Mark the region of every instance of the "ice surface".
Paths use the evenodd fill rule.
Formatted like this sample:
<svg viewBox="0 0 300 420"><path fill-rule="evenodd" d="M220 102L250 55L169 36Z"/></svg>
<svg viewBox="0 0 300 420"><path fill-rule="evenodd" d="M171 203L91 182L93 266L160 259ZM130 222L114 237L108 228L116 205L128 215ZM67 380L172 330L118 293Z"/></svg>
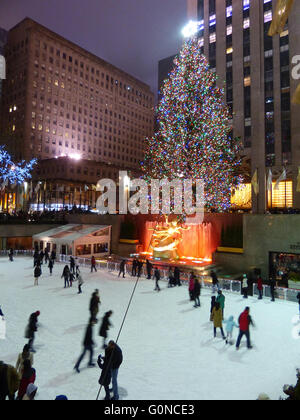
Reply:
<svg viewBox="0 0 300 420"><path fill-rule="evenodd" d="M278 399L285 383L296 384L295 368L300 366L300 342L298 338L298 304L282 301L271 303L269 299L259 300L251 296L246 302L240 294L225 293L225 318L233 314L236 320L246 305L250 306L256 328L251 328L252 350L247 350L244 337L239 351L235 351L235 346L226 346L218 331L217 339L213 339L213 327L209 319L211 290L202 288L200 308L194 308L188 297L188 291L186 286L168 289L166 283L161 281L161 292L154 292L154 280L140 279L118 343L123 351L124 361L119 370L120 399L127 400L255 400L261 391L267 393L271 399ZM113 309L112 321L113 326L109 332L109 339L116 339L135 283L134 278L119 279L116 273L101 271L91 274L88 268L81 268L85 282L82 295L77 295L77 282L70 288L64 289L62 276L63 264L55 264L52 278L45 264L38 286L34 286L32 259L18 256L13 262L9 262L7 257L1 257L0 262L0 303L6 319L7 340L0 340L0 359L10 364L15 364L19 353L27 342L24 332L30 313L40 310L40 328L36 334L34 362L37 376L36 383L38 387L37 400L54 399L57 394L66 394L70 400L95 400L98 392L99 367L87 368L88 356L82 361L80 375L72 369L82 350L82 342L89 315L89 303L91 295L95 288L99 289L101 302L98 324L94 327L95 359L102 352L102 338L98 334L101 318L107 310ZM235 340L239 330L235 329L234 334ZM99 397L104 399L104 388Z"/></svg>

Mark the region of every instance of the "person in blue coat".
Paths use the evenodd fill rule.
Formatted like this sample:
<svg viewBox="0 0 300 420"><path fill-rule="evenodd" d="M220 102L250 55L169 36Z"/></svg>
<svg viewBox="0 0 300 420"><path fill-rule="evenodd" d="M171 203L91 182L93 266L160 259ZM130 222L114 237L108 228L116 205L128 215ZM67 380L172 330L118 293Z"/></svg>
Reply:
<svg viewBox="0 0 300 420"><path fill-rule="evenodd" d="M227 334L226 339L226 344L232 344L232 342L233 328L235 327L239 328L239 325L234 321L234 317L232 316L230 316L227 321L226 319L224 322L226 326L225 329Z"/></svg>

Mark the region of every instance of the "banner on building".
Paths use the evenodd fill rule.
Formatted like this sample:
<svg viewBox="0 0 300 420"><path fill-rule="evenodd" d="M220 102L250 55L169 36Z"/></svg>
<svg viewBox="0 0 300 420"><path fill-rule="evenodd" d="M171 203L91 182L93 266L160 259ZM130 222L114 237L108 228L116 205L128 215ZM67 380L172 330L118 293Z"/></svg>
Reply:
<svg viewBox="0 0 300 420"><path fill-rule="evenodd" d="M253 175L251 182L253 189L255 194L258 195L259 191L258 174L258 170L256 169Z"/></svg>
<svg viewBox="0 0 300 420"><path fill-rule="evenodd" d="M273 17L268 34L269 36L273 36L282 32L283 32L286 23L290 13L293 6L294 0L277 0L276 8Z"/></svg>
<svg viewBox="0 0 300 420"><path fill-rule="evenodd" d="M275 190L279 190L279 183L285 180L286 180L286 170L285 167L282 173L276 182L274 189Z"/></svg>

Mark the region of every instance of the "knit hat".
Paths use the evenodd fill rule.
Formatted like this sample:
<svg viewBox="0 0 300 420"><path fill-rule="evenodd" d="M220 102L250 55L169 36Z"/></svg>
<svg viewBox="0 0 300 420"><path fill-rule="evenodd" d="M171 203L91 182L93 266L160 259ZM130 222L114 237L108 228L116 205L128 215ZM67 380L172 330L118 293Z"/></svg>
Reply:
<svg viewBox="0 0 300 420"><path fill-rule="evenodd" d="M55 400L68 400L68 398L64 395L60 395L56 396Z"/></svg>
<svg viewBox="0 0 300 420"><path fill-rule="evenodd" d="M38 317L40 315L40 311L36 311L35 315L36 314Z"/></svg>

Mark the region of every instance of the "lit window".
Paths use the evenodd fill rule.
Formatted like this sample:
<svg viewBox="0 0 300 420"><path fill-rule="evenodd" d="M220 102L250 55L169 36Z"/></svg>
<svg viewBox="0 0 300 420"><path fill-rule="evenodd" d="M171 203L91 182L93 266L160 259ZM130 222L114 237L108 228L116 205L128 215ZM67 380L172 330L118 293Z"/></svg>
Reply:
<svg viewBox="0 0 300 420"><path fill-rule="evenodd" d="M12 131L14 132L16 130L16 126L14 124L12 127Z"/></svg>
<svg viewBox="0 0 300 420"><path fill-rule="evenodd" d="M204 38L200 38L199 41L199 46L202 47L204 46Z"/></svg>
<svg viewBox="0 0 300 420"><path fill-rule="evenodd" d="M210 33L209 42L212 43L216 42L216 33L212 33L211 35Z"/></svg>
<svg viewBox="0 0 300 420"><path fill-rule="evenodd" d="M289 30L288 29L286 30L281 33L280 32L280 37L284 37L289 35Z"/></svg>
<svg viewBox="0 0 300 420"><path fill-rule="evenodd" d="M232 15L232 6L230 6L226 8L226 17L231 17Z"/></svg>
<svg viewBox="0 0 300 420"><path fill-rule="evenodd" d="M213 26L216 25L216 15L214 14L215 15L211 15L209 18L209 26Z"/></svg>
<svg viewBox="0 0 300 420"><path fill-rule="evenodd" d="M226 54L231 54L233 52L233 48L232 47L229 47L228 49L227 47Z"/></svg>
<svg viewBox="0 0 300 420"><path fill-rule="evenodd" d="M283 181L279 183L279 188L275 191L275 186L276 182L272 182L272 193L270 190L268 193L268 204L269 208L271 207L280 208L293 207L293 182L288 180L287 181Z"/></svg>
<svg viewBox="0 0 300 420"><path fill-rule="evenodd" d="M272 10L270 10L264 13L264 23L266 23L272 21Z"/></svg>
<svg viewBox="0 0 300 420"><path fill-rule="evenodd" d="M250 0L243 0L243 8L244 10L248 10L250 7Z"/></svg>
<svg viewBox="0 0 300 420"><path fill-rule="evenodd" d="M249 76L247 77L245 77L244 80L244 86L246 87L251 85L251 77Z"/></svg>
<svg viewBox="0 0 300 420"><path fill-rule="evenodd" d="M246 29L250 27L250 18L248 17L249 18L245 18L243 22L243 28Z"/></svg>
<svg viewBox="0 0 300 420"><path fill-rule="evenodd" d="M228 25L226 28L226 32L227 36L231 35L232 33L232 25Z"/></svg>

